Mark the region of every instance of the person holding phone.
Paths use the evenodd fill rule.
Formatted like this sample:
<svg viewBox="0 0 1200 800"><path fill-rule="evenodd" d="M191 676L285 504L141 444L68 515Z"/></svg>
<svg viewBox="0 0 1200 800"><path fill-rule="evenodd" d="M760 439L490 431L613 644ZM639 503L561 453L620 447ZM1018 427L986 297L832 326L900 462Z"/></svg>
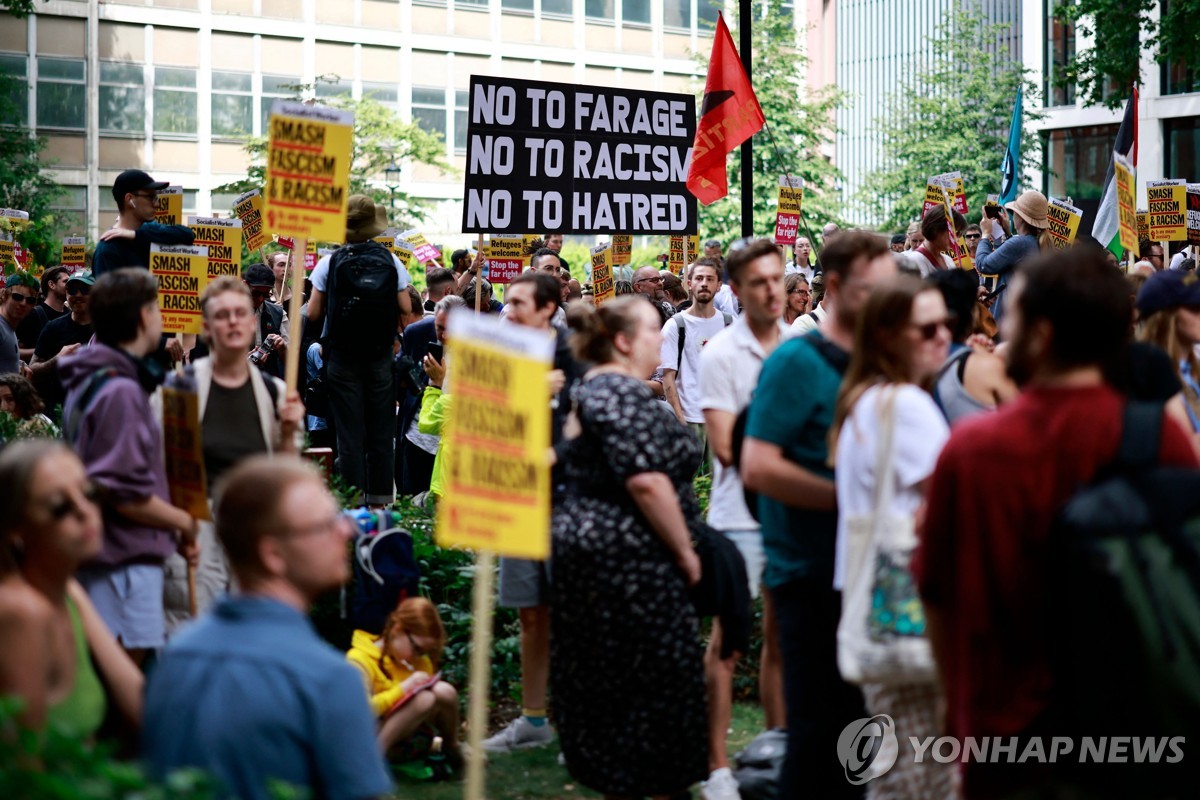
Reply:
<svg viewBox="0 0 1200 800"><path fill-rule="evenodd" d="M465 307L465 302L460 296L450 295L439 301L435 308L434 323L437 341L430 342L422 363L429 382L423 393L421 407L416 426L418 436L427 437L424 442L429 443L431 438L434 449L434 460L427 498L435 504L444 492L443 465L440 437L449 410L450 395L443 390L446 372L444 350L447 320L450 310L455 307Z"/></svg>

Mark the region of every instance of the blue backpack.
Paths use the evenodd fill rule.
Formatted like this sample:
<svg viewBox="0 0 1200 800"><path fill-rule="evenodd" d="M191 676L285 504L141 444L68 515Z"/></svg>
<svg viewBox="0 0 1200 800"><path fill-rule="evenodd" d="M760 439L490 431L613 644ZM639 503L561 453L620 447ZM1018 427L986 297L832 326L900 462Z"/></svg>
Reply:
<svg viewBox="0 0 1200 800"><path fill-rule="evenodd" d="M348 512L358 527L353 542L353 588L349 611L349 619L354 628L376 635L382 633L387 617L405 599L418 595L420 572L414 556L413 539L409 532L399 527L399 515L393 511L370 511L364 507Z"/></svg>

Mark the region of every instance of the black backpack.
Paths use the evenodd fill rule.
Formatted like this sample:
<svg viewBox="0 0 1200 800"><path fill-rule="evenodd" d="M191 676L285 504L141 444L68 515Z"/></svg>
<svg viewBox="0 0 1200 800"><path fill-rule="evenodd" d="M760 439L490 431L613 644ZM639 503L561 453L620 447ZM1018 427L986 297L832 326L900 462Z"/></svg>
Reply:
<svg viewBox="0 0 1200 800"><path fill-rule="evenodd" d="M420 570L414 555L414 544L412 534L400 527L400 515L394 511L370 511L364 507L348 512L357 524L353 544L353 591L349 611L349 619L354 628L377 634L382 632L388 615L405 599L417 596L420 582Z"/></svg>
<svg viewBox="0 0 1200 800"><path fill-rule="evenodd" d="M682 371L684 349L686 338L686 323L681 319L682 311L671 318L675 322L678 333L677 341L678 345L676 377L678 378ZM725 328L729 327L733 321L733 316L725 312L721 312Z"/></svg>
<svg viewBox="0 0 1200 800"><path fill-rule="evenodd" d="M1181 748L1192 762L1200 735L1200 470L1158 465L1164 409L1160 404L1132 402L1126 407L1121 445L1115 462L1067 501L1053 529L1051 571L1054 690L1051 721L1056 735L1079 737L1130 736L1162 742L1166 737L1187 737ZM1127 782L1126 796L1156 796L1180 789L1192 771L1168 764L1086 766L1077 778L1098 778L1111 788ZM1156 769L1154 794L1137 774L1146 769ZM1161 757L1164 762L1173 754L1168 746Z"/></svg>
<svg viewBox="0 0 1200 800"><path fill-rule="evenodd" d="M333 254L330 261L328 279L327 343L343 360L363 362L391 356L399 319L397 302L398 278L394 257L388 249L378 242L370 241L344 245Z"/></svg>

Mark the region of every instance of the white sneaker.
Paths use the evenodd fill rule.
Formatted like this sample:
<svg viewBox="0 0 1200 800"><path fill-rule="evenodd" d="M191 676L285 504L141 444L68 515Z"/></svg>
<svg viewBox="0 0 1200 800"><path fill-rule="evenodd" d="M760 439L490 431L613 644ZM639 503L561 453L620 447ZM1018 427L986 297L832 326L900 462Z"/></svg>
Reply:
<svg viewBox="0 0 1200 800"><path fill-rule="evenodd" d="M726 767L717 769L711 773L707 781L702 783L701 795L704 800L741 800L739 795L737 782L730 769Z"/></svg>
<svg viewBox="0 0 1200 800"><path fill-rule="evenodd" d="M547 745L553 740L554 734L549 722L541 726L536 726L528 722L524 716L520 716L502 730L484 741L482 746L485 751L491 753L507 753L516 750L533 748Z"/></svg>

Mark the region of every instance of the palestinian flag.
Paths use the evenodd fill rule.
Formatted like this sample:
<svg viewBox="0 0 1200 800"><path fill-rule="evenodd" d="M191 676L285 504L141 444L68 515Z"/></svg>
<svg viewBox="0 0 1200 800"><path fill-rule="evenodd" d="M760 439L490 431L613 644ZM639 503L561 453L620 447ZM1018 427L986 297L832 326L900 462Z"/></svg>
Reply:
<svg viewBox="0 0 1200 800"><path fill-rule="evenodd" d="M1120 243L1118 201L1113 159L1109 158L1102 197L1091 234L1104 246L1118 257L1122 258L1123 250ZM1137 157L1137 117L1138 89L1134 86L1132 95L1127 103L1123 119L1118 130L1113 152L1126 158L1132 166L1136 167Z"/></svg>

